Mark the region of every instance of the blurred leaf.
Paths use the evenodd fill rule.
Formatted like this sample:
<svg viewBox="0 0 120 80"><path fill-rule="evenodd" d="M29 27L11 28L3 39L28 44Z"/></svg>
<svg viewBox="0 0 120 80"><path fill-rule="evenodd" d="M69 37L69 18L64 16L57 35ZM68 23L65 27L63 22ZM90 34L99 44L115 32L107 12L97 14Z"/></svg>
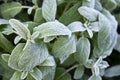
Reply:
<svg viewBox="0 0 120 80"><path fill-rule="evenodd" d="M54 21L56 16L57 7L57 3L56 0L44 0L42 6L42 14L45 20L48 21Z"/></svg>
<svg viewBox="0 0 120 80"><path fill-rule="evenodd" d="M4 17L2 18L9 19L15 16L21 11L22 7L22 5L20 3L16 2L10 2L12 3L7 3L0 5L0 9L1 15Z"/></svg>
<svg viewBox="0 0 120 80"><path fill-rule="evenodd" d="M84 37L82 37L78 40L77 45L77 50L74 57L75 57L75 58L80 64L84 64L88 61L90 53L90 43L88 39Z"/></svg>
<svg viewBox="0 0 120 80"><path fill-rule="evenodd" d="M61 61L62 64L64 61L65 60L69 57L65 57L68 56L69 56L73 53L76 52L76 39L75 35L72 35L70 38L66 37L62 37L58 38L58 39L54 44L52 50L54 52L52 52L55 57L59 58ZM64 60L62 57L66 58ZM62 59L60 59L61 57Z"/></svg>

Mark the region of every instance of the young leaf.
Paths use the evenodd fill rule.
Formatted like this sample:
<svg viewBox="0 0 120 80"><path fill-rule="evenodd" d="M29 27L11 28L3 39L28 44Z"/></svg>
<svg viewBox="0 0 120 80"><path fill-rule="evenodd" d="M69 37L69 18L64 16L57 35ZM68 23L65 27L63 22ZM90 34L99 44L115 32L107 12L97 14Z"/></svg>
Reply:
<svg viewBox="0 0 120 80"><path fill-rule="evenodd" d="M8 62L10 55L11 54L2 54L1 56L4 61L7 62Z"/></svg>
<svg viewBox="0 0 120 80"><path fill-rule="evenodd" d="M95 6L95 1L97 0L83 0L82 2L82 6L86 6L92 8L96 7Z"/></svg>
<svg viewBox="0 0 120 80"><path fill-rule="evenodd" d="M12 52L10 51L12 51L14 47L12 43L7 40L1 32L0 33L0 47L2 48L6 51L10 53Z"/></svg>
<svg viewBox="0 0 120 80"><path fill-rule="evenodd" d="M90 22L89 29L95 32L98 32L100 29L99 22L92 22L91 24Z"/></svg>
<svg viewBox="0 0 120 80"><path fill-rule="evenodd" d="M57 3L56 0L43 0L42 9L42 14L45 20L48 21L54 21L56 16L57 7Z"/></svg>
<svg viewBox="0 0 120 80"><path fill-rule="evenodd" d="M81 66L81 65L77 67L74 74L74 79L79 79L83 76L84 72L84 66Z"/></svg>
<svg viewBox="0 0 120 80"><path fill-rule="evenodd" d="M112 77L119 76L120 74L120 65L115 65L117 66L113 66L107 69L105 72L104 76L107 77Z"/></svg>
<svg viewBox="0 0 120 80"><path fill-rule="evenodd" d="M23 71L21 75L21 78L22 80L26 78L28 74L28 72L27 71Z"/></svg>
<svg viewBox="0 0 120 80"><path fill-rule="evenodd" d="M40 33L39 38L43 38L51 36L65 35L71 36L71 32L66 26L61 23L57 21L52 21L54 22L47 22L40 25L34 29L34 32L38 32L39 35Z"/></svg>
<svg viewBox="0 0 120 80"><path fill-rule="evenodd" d="M88 39L84 37L82 37L78 40L77 45L77 52L75 54L75 59L81 64L85 64L88 60L90 53L90 43Z"/></svg>
<svg viewBox="0 0 120 80"><path fill-rule="evenodd" d="M90 38L94 37L93 36L93 33L91 29L87 28L86 29Z"/></svg>
<svg viewBox="0 0 120 80"><path fill-rule="evenodd" d="M12 27L16 32L19 36L26 40L29 39L30 39L30 32L28 28L22 23L19 21L14 19L10 19L9 22Z"/></svg>
<svg viewBox="0 0 120 80"><path fill-rule="evenodd" d="M87 80L101 80L103 79L99 76L93 75Z"/></svg>
<svg viewBox="0 0 120 80"><path fill-rule="evenodd" d="M73 32L82 32L86 30L82 23L78 21L74 21L76 22L72 22L72 23L68 25L68 28Z"/></svg>
<svg viewBox="0 0 120 80"><path fill-rule="evenodd" d="M10 80L20 80L21 72L17 72L17 70L13 75Z"/></svg>
<svg viewBox="0 0 120 80"><path fill-rule="evenodd" d="M98 16L98 13L100 13L96 10L95 9L84 6L83 6L78 9L78 10L81 15L90 21L96 21ZM89 13L89 14L88 15L88 13Z"/></svg>
<svg viewBox="0 0 120 80"><path fill-rule="evenodd" d="M53 40L54 39L56 38L53 36L49 36L51 37L46 37L44 38L44 42L48 43L49 42Z"/></svg>
<svg viewBox="0 0 120 80"><path fill-rule="evenodd" d="M1 14L5 19L9 19L15 16L21 11L22 7L22 5L20 3L16 2L12 2L10 3L6 3L0 6L0 10Z"/></svg>
<svg viewBox="0 0 120 80"><path fill-rule="evenodd" d="M22 38L20 36L16 36L14 40L14 44L17 44Z"/></svg>
<svg viewBox="0 0 120 80"><path fill-rule="evenodd" d="M66 37L62 37L58 38L58 39L54 44L52 50L53 55L58 58L65 57L63 56L68 56L75 52L76 52L76 36L74 35L73 34L70 38ZM65 59L66 60L68 57L65 58Z"/></svg>
<svg viewBox="0 0 120 80"><path fill-rule="evenodd" d="M36 66L31 73L30 71L30 75L36 80L42 80L42 73Z"/></svg>

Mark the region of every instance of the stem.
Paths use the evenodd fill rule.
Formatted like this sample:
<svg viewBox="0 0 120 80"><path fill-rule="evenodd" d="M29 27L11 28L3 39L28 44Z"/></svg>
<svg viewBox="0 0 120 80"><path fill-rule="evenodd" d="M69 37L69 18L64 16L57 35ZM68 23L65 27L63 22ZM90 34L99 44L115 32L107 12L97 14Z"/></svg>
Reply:
<svg viewBox="0 0 120 80"><path fill-rule="evenodd" d="M32 7L30 6L22 6L22 8L27 8L27 9Z"/></svg>
<svg viewBox="0 0 120 80"><path fill-rule="evenodd" d="M70 71L79 66L78 64L77 64L73 66L68 69L57 78L57 80L60 80L60 78Z"/></svg>

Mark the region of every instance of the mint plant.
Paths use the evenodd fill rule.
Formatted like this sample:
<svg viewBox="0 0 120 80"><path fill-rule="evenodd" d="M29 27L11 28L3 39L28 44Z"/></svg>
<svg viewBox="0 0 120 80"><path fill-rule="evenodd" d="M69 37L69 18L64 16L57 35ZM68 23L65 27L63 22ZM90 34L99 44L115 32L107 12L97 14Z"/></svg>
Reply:
<svg viewBox="0 0 120 80"><path fill-rule="evenodd" d="M114 49L120 52L120 39L119 35L117 31L119 23L119 19L114 17L119 16L114 13L116 9L119 9L120 0L0 0L0 56L1 54L0 61L0 70L1 80L112 80L109 78L120 75L119 71L120 65L111 67L106 59L112 54Z"/></svg>

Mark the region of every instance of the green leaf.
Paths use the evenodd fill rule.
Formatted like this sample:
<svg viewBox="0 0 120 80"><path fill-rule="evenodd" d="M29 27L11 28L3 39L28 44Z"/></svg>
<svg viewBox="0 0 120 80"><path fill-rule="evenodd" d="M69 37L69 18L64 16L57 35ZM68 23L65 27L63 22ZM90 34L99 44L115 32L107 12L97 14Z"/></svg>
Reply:
<svg viewBox="0 0 120 80"><path fill-rule="evenodd" d="M66 25L67 25L73 22L74 21L82 20L81 19L81 17L78 12L78 8L81 6L81 2L79 2L76 4L63 14L59 19L59 21Z"/></svg>
<svg viewBox="0 0 120 80"><path fill-rule="evenodd" d="M30 39L30 32L28 28L22 23L19 21L14 19L10 19L9 22L12 27L16 32L19 36L26 40L29 39Z"/></svg>
<svg viewBox="0 0 120 80"><path fill-rule="evenodd" d="M42 24L35 28L34 27L34 32L38 32L39 34L39 38L43 38L51 36L53 36L66 35L71 36L71 32L66 26L61 23L57 21L52 21L54 22L47 22Z"/></svg>
<svg viewBox="0 0 120 80"><path fill-rule="evenodd" d="M6 19L9 19L16 16L21 10L22 9L22 5L20 3L16 2L12 2L10 3L6 3L1 5L0 8L1 15Z"/></svg>
<svg viewBox="0 0 120 80"><path fill-rule="evenodd" d="M7 40L1 32L0 33L0 47L2 48L6 51L10 53L12 52L10 51L12 51L14 47L12 43Z"/></svg>
<svg viewBox="0 0 120 80"><path fill-rule="evenodd" d="M101 80L103 79L99 76L93 75L87 80Z"/></svg>
<svg viewBox="0 0 120 80"><path fill-rule="evenodd" d="M107 77L112 77L119 76L120 74L120 65L115 65L117 66L113 66L107 69L106 70L104 76Z"/></svg>
<svg viewBox="0 0 120 80"><path fill-rule="evenodd" d="M74 74L74 79L78 79L82 78L82 77L84 73L84 66L81 66L81 65L77 67Z"/></svg>
<svg viewBox="0 0 120 80"><path fill-rule="evenodd" d="M48 43L49 42L55 39L57 37L51 36L50 37L46 37L44 38L44 42Z"/></svg>
<svg viewBox="0 0 120 80"><path fill-rule="evenodd" d="M19 43L14 49L12 52L8 61L8 66L13 69L18 71L22 71L21 70L18 65L18 63L19 59L22 54L22 51L25 45L24 43Z"/></svg>
<svg viewBox="0 0 120 80"><path fill-rule="evenodd" d="M8 24L8 20L2 19L0 19L0 25L4 24Z"/></svg>
<svg viewBox="0 0 120 80"><path fill-rule="evenodd" d="M86 30L82 23L78 21L74 21L76 22L72 22L72 23L68 25L68 28L73 32L82 32Z"/></svg>
<svg viewBox="0 0 120 80"><path fill-rule="evenodd" d="M114 17L106 10L104 10L104 14L106 15L101 15L100 13L99 18L99 24L101 27L100 31L98 32L97 43L95 45L93 52L95 57L103 56L102 57L104 58L111 54L112 50L114 47L116 43L117 39L117 31L116 33L117 27L117 23ZM102 35L104 36L101 36Z"/></svg>
<svg viewBox="0 0 120 80"><path fill-rule="evenodd" d="M39 40L39 44L38 42L34 42L34 43L30 41L28 41L26 45L22 44L18 44L14 50L13 51L9 59L8 64L11 68L17 70L22 71L20 70L28 71L32 70L35 66L39 65L45 61L48 57L48 51L44 43L40 41Z"/></svg>
<svg viewBox="0 0 120 80"><path fill-rule="evenodd" d="M86 6L92 8L96 7L95 6L95 1L97 0L83 0L82 2L82 6Z"/></svg>
<svg viewBox="0 0 120 80"><path fill-rule="evenodd" d="M27 71L23 71L21 75L21 79L25 79L27 77L28 73Z"/></svg>
<svg viewBox="0 0 120 80"><path fill-rule="evenodd" d="M93 33L91 29L87 28L86 29L90 38L94 37L93 36Z"/></svg>
<svg viewBox="0 0 120 80"><path fill-rule="evenodd" d="M10 80L20 80L21 74L21 72L17 72L17 70L13 75Z"/></svg>
<svg viewBox="0 0 120 80"><path fill-rule="evenodd" d="M36 42L34 42L28 41L25 47L24 48L22 54L24 55L20 56L20 58L18 64L18 66L24 70L28 71L35 67L35 66L39 65L45 61L48 57L49 53L48 55L48 51L46 46L42 41Z"/></svg>
<svg viewBox="0 0 120 80"><path fill-rule="evenodd" d="M73 34L70 38L66 37L62 37L58 38L58 39L54 44L52 50L53 55L58 58L60 59L60 58L65 56L69 56L73 53L76 52L76 36L74 35ZM65 57L65 59L63 60L65 60L69 57ZM61 61L62 64L64 61Z"/></svg>
<svg viewBox="0 0 120 80"><path fill-rule="evenodd" d="M7 62L8 62L10 55L11 54L2 54L1 56L4 61Z"/></svg>
<svg viewBox="0 0 120 80"><path fill-rule="evenodd" d="M51 56L49 56L44 62L39 65L42 66L56 66L56 64L53 57Z"/></svg>
<svg viewBox="0 0 120 80"><path fill-rule="evenodd" d="M89 29L95 32L99 32L100 29L99 22L92 22L91 24L90 22Z"/></svg>
<svg viewBox="0 0 120 80"><path fill-rule="evenodd" d="M56 71L55 80L72 80L71 77L72 76L68 73L67 73L61 77L59 76L66 71L64 68L57 68Z"/></svg>
<svg viewBox="0 0 120 80"><path fill-rule="evenodd" d="M35 12L34 19L34 21L39 23L40 22L43 20L42 13L42 9L41 8L37 8Z"/></svg>
<svg viewBox="0 0 120 80"><path fill-rule="evenodd" d="M16 36L14 40L14 44L17 44L22 38L20 36Z"/></svg>
<svg viewBox="0 0 120 80"><path fill-rule="evenodd" d="M57 3L56 0L43 0L42 9L42 14L45 20L48 21L54 21L56 16L57 7Z"/></svg>
<svg viewBox="0 0 120 80"><path fill-rule="evenodd" d="M118 35L117 42L114 48L116 50L120 52L120 35Z"/></svg>
<svg viewBox="0 0 120 80"><path fill-rule="evenodd" d="M42 80L42 73L37 67L33 69L34 70L30 72L30 75L36 80Z"/></svg>
<svg viewBox="0 0 120 80"><path fill-rule="evenodd" d="M10 35L10 34L14 33L12 27L9 25L0 25L0 32L1 32L6 35Z"/></svg>
<svg viewBox="0 0 120 80"><path fill-rule="evenodd" d="M75 54L75 59L81 64L85 64L88 60L90 53L90 43L88 39L84 37L82 37L78 40L77 45L77 52Z"/></svg>
<svg viewBox="0 0 120 80"><path fill-rule="evenodd" d="M98 13L100 13L96 10L95 9L84 6L83 6L79 8L78 11L80 14L81 15L87 19L87 20L92 21L96 21L98 16ZM88 13L89 13L89 14L88 15Z"/></svg>

